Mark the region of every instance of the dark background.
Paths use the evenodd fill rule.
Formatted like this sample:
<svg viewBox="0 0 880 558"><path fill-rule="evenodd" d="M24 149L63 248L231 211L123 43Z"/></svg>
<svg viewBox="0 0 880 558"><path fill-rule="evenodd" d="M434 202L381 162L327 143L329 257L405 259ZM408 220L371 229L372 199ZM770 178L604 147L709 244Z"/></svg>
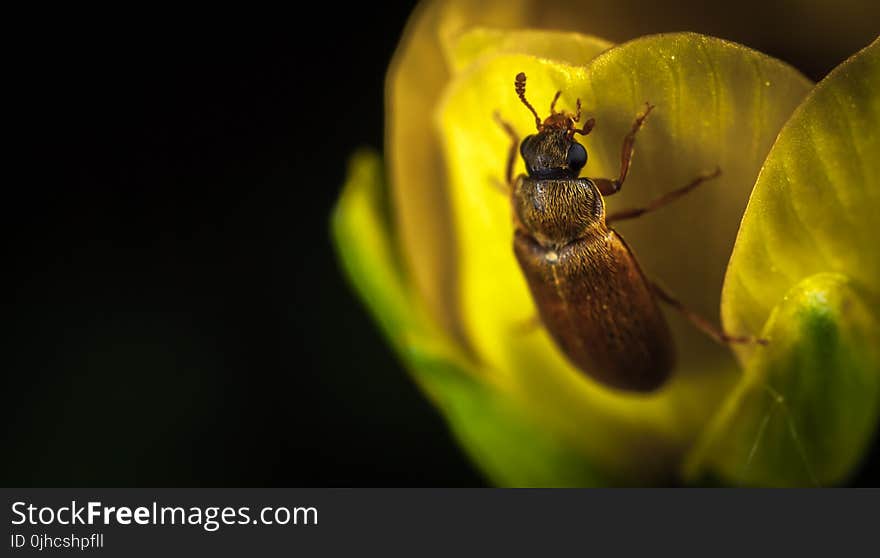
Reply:
<svg viewBox="0 0 880 558"><path fill-rule="evenodd" d="M5 428L0 484L67 486L470 486L484 483L449 437L442 420L411 383L340 274L328 235L328 216L343 181L347 157L360 145L383 146L383 75L413 3L324 7L271 18L272 28L206 12L182 21L168 15L95 13L32 14L7 22L16 32L6 73L8 118L13 121L7 173L2 204L11 283L5 290L2 349ZM834 64L803 56L803 67L816 80ZM870 465L856 482L876 483ZM767 51L791 59L797 53Z"/></svg>
<svg viewBox="0 0 880 558"><path fill-rule="evenodd" d="M9 415L3 447L1 485L218 485L223 486L474 485L482 482L447 434L442 419L413 386L342 277L328 236L330 211L343 183L347 157L360 145L383 146L383 76L412 4L405 2L291 14L271 29L225 18L179 22L131 16L109 23L110 13L66 14L51 21L30 18L15 57L17 102L11 105L23 123L16 147L21 150L24 174L6 184L5 220L14 271L5 313L3 393Z"/></svg>

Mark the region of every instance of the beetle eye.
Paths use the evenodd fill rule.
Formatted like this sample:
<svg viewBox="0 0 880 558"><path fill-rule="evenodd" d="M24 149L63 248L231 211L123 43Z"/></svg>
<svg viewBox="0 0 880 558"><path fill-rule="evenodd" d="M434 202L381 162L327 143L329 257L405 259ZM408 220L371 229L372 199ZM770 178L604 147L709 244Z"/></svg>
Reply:
<svg viewBox="0 0 880 558"><path fill-rule="evenodd" d="M528 145L532 140L534 137L534 135L530 135L526 137L525 137L520 146L520 152L521 156L525 157L525 151Z"/></svg>
<svg viewBox="0 0 880 558"><path fill-rule="evenodd" d="M580 169L586 164L587 158L587 153L585 148L580 143L572 143L568 151L567 158L567 162L570 169Z"/></svg>

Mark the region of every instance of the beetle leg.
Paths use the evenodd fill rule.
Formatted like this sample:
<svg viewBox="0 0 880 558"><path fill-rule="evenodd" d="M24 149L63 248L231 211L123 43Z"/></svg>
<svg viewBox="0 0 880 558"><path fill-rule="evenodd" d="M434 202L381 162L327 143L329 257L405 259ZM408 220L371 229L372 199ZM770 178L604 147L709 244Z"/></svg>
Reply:
<svg viewBox="0 0 880 558"><path fill-rule="evenodd" d="M510 185L506 184L500 179L495 176L492 176L491 179L492 186L500 193L506 195L510 195Z"/></svg>
<svg viewBox="0 0 880 558"><path fill-rule="evenodd" d="M612 195L620 190L626 178L632 159L634 153L636 133L639 131L648 115L655 106L646 102L646 107L645 111L637 116L629 133L625 136L621 152L621 165L619 175L617 179L609 179L603 178L591 179L596 185L603 196Z"/></svg>
<svg viewBox="0 0 880 558"><path fill-rule="evenodd" d="M508 154L506 166L506 179L508 188L512 189L514 181L514 167L519 143L519 139L515 131L512 126L501 118L497 111L493 114L496 121L508 135L511 139L511 145Z"/></svg>
<svg viewBox="0 0 880 558"><path fill-rule="evenodd" d="M536 314L529 318L513 325L512 328L513 333L523 335L532 333L538 330L543 324L543 323L539 315Z"/></svg>
<svg viewBox="0 0 880 558"><path fill-rule="evenodd" d="M756 343L762 345L766 345L769 340L748 335L733 335L726 332L719 328L703 317L688 308L680 301L658 284L649 280L648 282L653 292L659 299L668 304L680 312L697 328L721 344L740 343Z"/></svg>
<svg viewBox="0 0 880 558"><path fill-rule="evenodd" d="M643 214L660 208L678 199L691 191L704 182L718 177L722 173L719 166L712 172L701 175L683 187L664 194L650 202L647 206L639 208L631 208L618 211L611 213L606 216L606 223L639 217Z"/></svg>

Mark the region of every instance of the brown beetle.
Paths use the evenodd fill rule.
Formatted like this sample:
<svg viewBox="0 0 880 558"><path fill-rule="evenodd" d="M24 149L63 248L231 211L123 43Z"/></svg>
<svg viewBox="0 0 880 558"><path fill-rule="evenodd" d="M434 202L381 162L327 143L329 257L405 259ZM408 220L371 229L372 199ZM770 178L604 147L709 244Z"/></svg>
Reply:
<svg viewBox="0 0 880 558"><path fill-rule="evenodd" d="M720 342L766 342L747 336L731 336L717 329L711 323L685 308L679 301L646 277L624 239L608 225L613 221L637 217L669 203L721 173L719 169L661 197L644 207L606 215L603 197L619 192L627 175L634 151L635 136L654 106L646 103L646 110L638 116L623 143L619 176L615 179L578 177L588 158L585 148L573 138L575 134L587 135L596 123L590 118L581 129L575 127L582 113L579 98L575 115L554 110L561 92L556 92L548 116L543 122L525 96L526 75L517 74L514 87L521 101L534 115L538 133L525 138L519 148L529 174L512 177L518 139L511 126L497 118L513 141L506 164L515 224L514 250L540 314L541 321L570 360L586 374L610 386L625 390L645 392L659 388L669 376L675 362L674 347L667 323L657 304L658 298L684 313L696 326Z"/></svg>

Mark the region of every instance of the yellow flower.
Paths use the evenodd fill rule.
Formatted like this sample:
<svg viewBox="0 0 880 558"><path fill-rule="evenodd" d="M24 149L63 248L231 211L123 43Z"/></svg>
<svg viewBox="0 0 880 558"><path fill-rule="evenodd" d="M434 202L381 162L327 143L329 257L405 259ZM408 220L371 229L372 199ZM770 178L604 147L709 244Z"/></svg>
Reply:
<svg viewBox="0 0 880 558"><path fill-rule="evenodd" d="M876 424L880 391L876 292L880 279L876 258L859 270L853 255L872 248L877 231L857 222L840 235L828 223L846 211L867 212L879 208L880 172L867 155L877 145L877 134L855 139L850 152L819 151L818 162L805 159L803 121L833 110L843 119L865 114L880 126L876 93L846 87L861 79L878 81L876 44L806 97L814 85L789 65L735 43L690 33L646 36L618 45L570 30L621 37L621 26L597 25L571 4L434 2L423 5L411 21L388 76L387 192L377 156L366 151L356 156L334 217L334 235L345 269L421 386L443 412L464 448L495 484L524 486L694 483L714 476L727 483L818 484L841 482L855 467ZM543 114L558 89L562 109L573 110L577 98L598 124L584 142L590 156L584 175L615 177L622 138L646 100L657 107L637 139L637 154L622 192L605 200L610 209L641 205L720 165L724 176L662 211L616 227L633 248L643 268L704 316L718 322L723 280L728 276L722 308L727 330L771 337L768 348L745 348L736 355L708 339L677 314L668 313L679 357L672 381L653 394L635 394L609 389L572 367L545 331L522 328L537 312L512 251L513 226L509 202L492 184L503 180L509 139L492 119L497 110L522 137L534 131L534 122L513 91L513 75L527 73L529 98ZM861 169L862 175L825 173L835 186L831 196L812 197L801 165L828 165L827 152L835 165ZM805 235L813 231L824 250L821 259L784 238L787 231ZM794 222L789 205L809 214L816 224ZM865 186L855 194L838 185L854 178ZM839 91L849 92L846 106L829 105ZM778 132L807 97L772 150ZM814 143L833 143L836 127ZM767 230L774 234L772 248L760 244ZM822 203L838 202L831 214L821 214ZM804 182L785 183L793 175Z"/></svg>

